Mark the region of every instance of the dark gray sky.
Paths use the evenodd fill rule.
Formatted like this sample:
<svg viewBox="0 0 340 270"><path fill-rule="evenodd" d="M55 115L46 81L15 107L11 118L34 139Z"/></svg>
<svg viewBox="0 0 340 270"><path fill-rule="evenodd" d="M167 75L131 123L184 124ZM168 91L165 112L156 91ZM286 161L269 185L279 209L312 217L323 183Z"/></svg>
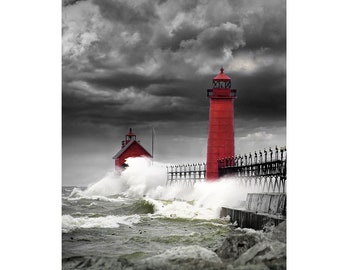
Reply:
<svg viewBox="0 0 340 270"><path fill-rule="evenodd" d="M235 132L236 152L241 154L271 146L285 146L286 136L286 1L274 0L264 0L176 1L172 0L146 1L91 0L87 1L63 1L62 20L62 101L63 185L85 185L98 180L109 170L113 168L112 156L120 149L120 142L131 126L144 146L151 151L151 127L156 128L155 157L157 161L173 163L205 161L209 111L209 101L206 95L206 89L211 87L211 80L218 73L221 65L232 79L232 87L237 89L238 97L235 101Z"/></svg>

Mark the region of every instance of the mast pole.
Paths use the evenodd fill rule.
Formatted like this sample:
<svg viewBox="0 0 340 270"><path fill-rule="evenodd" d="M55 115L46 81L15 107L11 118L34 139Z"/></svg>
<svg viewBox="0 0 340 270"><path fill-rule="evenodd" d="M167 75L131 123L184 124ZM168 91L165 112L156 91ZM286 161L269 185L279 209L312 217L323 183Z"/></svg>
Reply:
<svg viewBox="0 0 340 270"><path fill-rule="evenodd" d="M153 164L154 154L154 128L152 125L152 137L151 148L152 162Z"/></svg>

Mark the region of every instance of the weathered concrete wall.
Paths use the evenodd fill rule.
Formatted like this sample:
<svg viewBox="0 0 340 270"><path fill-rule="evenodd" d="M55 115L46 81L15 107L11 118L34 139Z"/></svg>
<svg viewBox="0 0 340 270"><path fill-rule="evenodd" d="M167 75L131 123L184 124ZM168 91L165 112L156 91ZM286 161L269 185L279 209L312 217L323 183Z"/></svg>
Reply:
<svg viewBox="0 0 340 270"><path fill-rule="evenodd" d="M285 217L266 214L262 214L254 212L244 210L234 209L222 207L220 214L220 217L223 217L230 216L232 222L236 221L238 226L242 228L252 228L256 230L260 230L264 228L264 226L269 225L274 225L276 226L283 221L285 221Z"/></svg>
<svg viewBox="0 0 340 270"><path fill-rule="evenodd" d="M285 216L286 214L286 194L282 193L248 193L246 201L246 210L255 212L272 214L273 215L281 215Z"/></svg>
<svg viewBox="0 0 340 270"><path fill-rule="evenodd" d="M264 226L269 224L273 225L277 225L286 219L286 194L278 193L249 193L246 200L245 209L234 209L230 208L222 207L220 214L220 217L230 216L232 222L237 222L238 226L245 228L252 228L258 230L263 229Z"/></svg>

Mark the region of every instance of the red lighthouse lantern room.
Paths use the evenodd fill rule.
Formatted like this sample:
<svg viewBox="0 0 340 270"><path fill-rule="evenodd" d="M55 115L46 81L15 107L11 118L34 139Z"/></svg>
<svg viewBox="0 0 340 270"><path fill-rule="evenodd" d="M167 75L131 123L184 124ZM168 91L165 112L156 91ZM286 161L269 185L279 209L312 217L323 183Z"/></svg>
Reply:
<svg viewBox="0 0 340 270"><path fill-rule="evenodd" d="M132 157L143 157L141 156L150 157L151 159L152 155L140 144L140 142L136 140L137 136L133 133L131 127L127 135L126 133L125 140L122 141L122 145L120 151L118 151L116 155L113 156L113 159L115 159L115 165L116 169L121 169L127 167L127 165L125 162L127 158Z"/></svg>
<svg viewBox="0 0 340 270"><path fill-rule="evenodd" d="M236 89L231 89L231 79L228 75L224 74L224 70L222 67L219 74L213 78L212 85L213 88L207 90L207 95L210 100L209 120L208 141L206 173L207 180L213 180L218 179L218 159L234 156L234 104L234 100L236 97Z"/></svg>

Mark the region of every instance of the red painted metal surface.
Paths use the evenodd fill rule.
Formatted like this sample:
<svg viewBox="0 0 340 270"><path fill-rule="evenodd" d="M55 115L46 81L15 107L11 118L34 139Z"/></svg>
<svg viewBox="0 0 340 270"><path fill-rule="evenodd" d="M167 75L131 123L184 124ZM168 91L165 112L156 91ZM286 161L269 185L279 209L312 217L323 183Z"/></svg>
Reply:
<svg viewBox="0 0 340 270"><path fill-rule="evenodd" d="M223 73L223 68L221 68L221 73L214 77L213 82L213 86L219 86L212 89L208 89L208 96L210 99L209 124L207 158L207 170L206 174L207 180L214 180L218 179L218 164L217 160L222 158L234 156L235 149L234 148L234 98L236 98L236 90L230 88L231 86L231 78ZM221 87L221 81L225 82ZM216 81L218 81L218 85Z"/></svg>
<svg viewBox="0 0 340 270"><path fill-rule="evenodd" d="M133 141L133 142L115 161L115 165L119 167L122 167L125 162L127 158L132 157L140 157L142 156L151 157L151 156L137 141Z"/></svg>
<svg viewBox="0 0 340 270"><path fill-rule="evenodd" d="M136 135L133 133L131 127L129 132L125 137L125 141L122 141L122 147L120 151L112 158L115 159L115 164L116 168L121 168L125 166L125 162L127 158L132 157L139 157L143 156L148 157L152 157L150 153L146 150L143 147L136 139Z"/></svg>
<svg viewBox="0 0 340 270"><path fill-rule="evenodd" d="M224 69L222 67L220 70L220 73L213 78L213 80L227 80L231 81L231 78L227 75L224 73Z"/></svg>

